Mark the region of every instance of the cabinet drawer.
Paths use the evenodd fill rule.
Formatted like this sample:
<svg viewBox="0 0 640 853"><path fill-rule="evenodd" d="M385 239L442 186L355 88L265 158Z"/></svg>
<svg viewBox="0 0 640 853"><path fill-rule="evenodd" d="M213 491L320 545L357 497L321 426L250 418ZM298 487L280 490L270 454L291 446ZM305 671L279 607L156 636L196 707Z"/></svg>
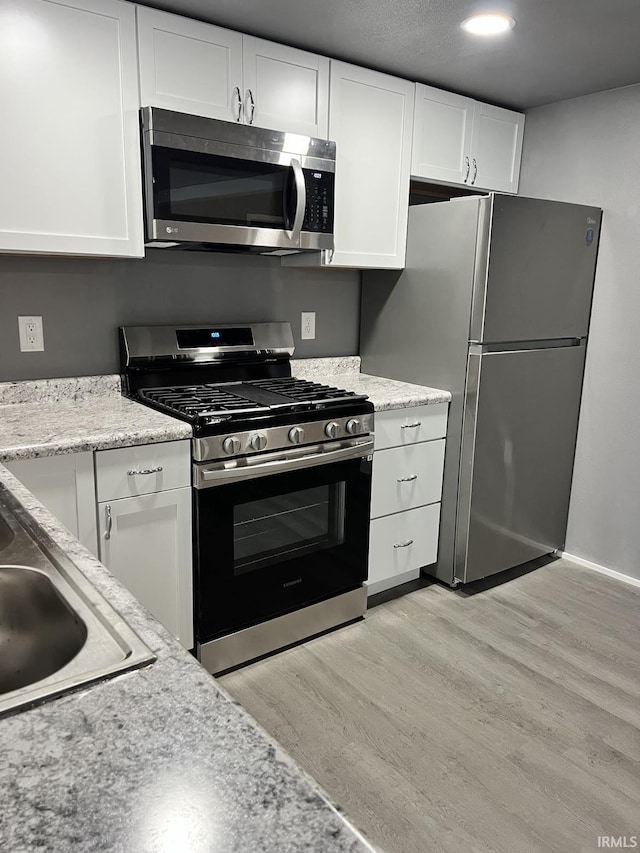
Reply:
<svg viewBox="0 0 640 853"><path fill-rule="evenodd" d="M376 451L374 455L372 491L371 517L375 518L437 502L441 500L445 439L440 439L422 443Z"/></svg>
<svg viewBox="0 0 640 853"><path fill-rule="evenodd" d="M96 469L97 501L106 501L189 486L191 482L190 461L190 442L187 440L181 441L152 444L96 452Z"/></svg>
<svg viewBox="0 0 640 853"><path fill-rule="evenodd" d="M369 569L367 584L369 595L419 576L420 568L434 563L437 558L440 510L440 504L437 503L371 521Z"/></svg>
<svg viewBox="0 0 640 853"><path fill-rule="evenodd" d="M446 433L448 403L430 405L391 410L375 413L375 450L386 448L402 446L445 437Z"/></svg>

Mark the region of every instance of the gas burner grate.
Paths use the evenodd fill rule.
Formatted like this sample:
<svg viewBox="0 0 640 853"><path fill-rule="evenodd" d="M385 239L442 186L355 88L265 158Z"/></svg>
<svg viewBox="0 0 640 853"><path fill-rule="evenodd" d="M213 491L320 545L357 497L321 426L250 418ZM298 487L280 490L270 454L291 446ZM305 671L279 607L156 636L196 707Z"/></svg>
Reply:
<svg viewBox="0 0 640 853"><path fill-rule="evenodd" d="M261 412L268 410L268 406L248 400L220 386L211 384L201 385L170 387L143 390L139 392L140 398L168 411L178 412L192 418L229 414L243 414Z"/></svg>
<svg viewBox="0 0 640 853"><path fill-rule="evenodd" d="M332 403L368 399L363 395L359 395L355 392L349 391L335 387L293 377L275 378L250 381L246 384L289 398L293 402L311 405L325 403Z"/></svg>

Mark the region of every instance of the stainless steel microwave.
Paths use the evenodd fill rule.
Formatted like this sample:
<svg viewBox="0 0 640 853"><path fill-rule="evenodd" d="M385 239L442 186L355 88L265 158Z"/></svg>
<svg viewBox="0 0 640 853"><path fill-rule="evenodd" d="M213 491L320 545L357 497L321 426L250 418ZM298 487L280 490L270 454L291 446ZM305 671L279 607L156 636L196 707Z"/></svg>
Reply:
<svg viewBox="0 0 640 853"><path fill-rule="evenodd" d="M270 130L149 107L141 109L146 245L163 248L241 251L275 254L333 249L335 143L306 136Z"/></svg>

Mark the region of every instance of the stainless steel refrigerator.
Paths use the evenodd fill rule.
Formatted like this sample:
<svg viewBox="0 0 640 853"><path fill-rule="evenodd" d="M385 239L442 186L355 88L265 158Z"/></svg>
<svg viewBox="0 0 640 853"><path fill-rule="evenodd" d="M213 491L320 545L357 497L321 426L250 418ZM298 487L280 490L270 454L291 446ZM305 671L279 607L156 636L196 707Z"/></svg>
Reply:
<svg viewBox="0 0 640 853"><path fill-rule="evenodd" d="M363 274L361 320L362 372L448 389L452 392L447 435L438 562L425 570L452 585L478 580L564 547L601 213L598 208L491 193L410 208L406 268L402 272L368 271Z"/></svg>

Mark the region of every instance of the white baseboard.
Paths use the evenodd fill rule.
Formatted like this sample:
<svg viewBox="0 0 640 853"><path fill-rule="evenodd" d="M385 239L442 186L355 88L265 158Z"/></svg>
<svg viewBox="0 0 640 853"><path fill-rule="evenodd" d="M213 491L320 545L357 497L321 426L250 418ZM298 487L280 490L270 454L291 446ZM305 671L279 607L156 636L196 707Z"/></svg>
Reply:
<svg viewBox="0 0 640 853"><path fill-rule="evenodd" d="M631 585L640 587L640 579L608 568L596 563L571 554L567 552L561 552L560 556L583 567L587 568Z"/></svg>

